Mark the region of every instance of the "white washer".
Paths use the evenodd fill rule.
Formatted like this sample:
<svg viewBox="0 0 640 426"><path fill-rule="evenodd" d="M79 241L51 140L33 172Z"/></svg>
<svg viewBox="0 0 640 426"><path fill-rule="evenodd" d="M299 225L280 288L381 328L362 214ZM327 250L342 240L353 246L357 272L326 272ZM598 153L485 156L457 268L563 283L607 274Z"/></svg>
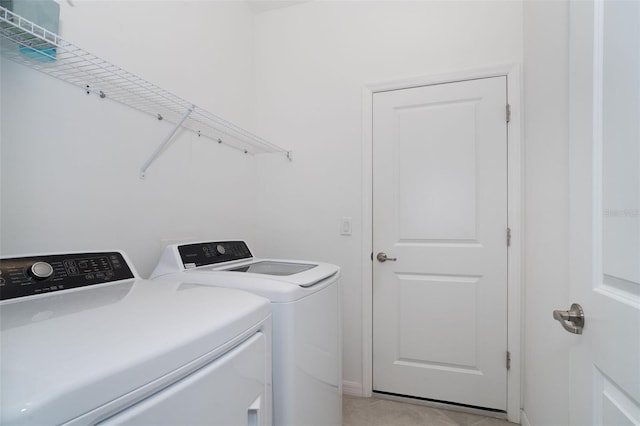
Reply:
<svg viewBox="0 0 640 426"><path fill-rule="evenodd" d="M182 283L178 281L156 282L140 279L123 252L114 251L14 257L0 259L0 385L0 425L62 424L67 425L114 425L118 424L149 425L270 425L272 421L271 380L271 317L269 300L246 292Z"/></svg>
<svg viewBox="0 0 640 426"><path fill-rule="evenodd" d="M326 263L264 259L255 259L244 241L221 241L170 245L165 250L151 277L153 279L182 279L187 281L246 290L271 300L273 316L273 350L274 424L278 426L316 425L321 426L342 425L341 330L341 316L339 279L340 267Z"/></svg>

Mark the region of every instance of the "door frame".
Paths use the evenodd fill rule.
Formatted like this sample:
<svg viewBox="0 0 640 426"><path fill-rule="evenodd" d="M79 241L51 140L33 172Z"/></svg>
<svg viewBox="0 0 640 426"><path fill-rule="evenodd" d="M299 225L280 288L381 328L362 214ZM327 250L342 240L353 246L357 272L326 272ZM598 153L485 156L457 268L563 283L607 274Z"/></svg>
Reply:
<svg viewBox="0 0 640 426"><path fill-rule="evenodd" d="M362 252L362 387L359 391L353 383L348 383L347 392L368 397L372 396L373 366L372 356L373 318L373 276L371 254L373 250L373 221L372 217L373 179L372 145L373 141L373 93L437 84L451 83L466 80L503 76L507 76L507 100L510 107L510 120L507 128L508 146L508 223L511 230L511 244L508 251L508 316L507 347L511 356L511 366L507 376L507 417L510 422L520 423L521 405L522 342L521 331L523 269L522 265L523 243L523 176L521 71L520 64L509 64L492 67L481 68L366 84L362 90L362 171L363 199Z"/></svg>

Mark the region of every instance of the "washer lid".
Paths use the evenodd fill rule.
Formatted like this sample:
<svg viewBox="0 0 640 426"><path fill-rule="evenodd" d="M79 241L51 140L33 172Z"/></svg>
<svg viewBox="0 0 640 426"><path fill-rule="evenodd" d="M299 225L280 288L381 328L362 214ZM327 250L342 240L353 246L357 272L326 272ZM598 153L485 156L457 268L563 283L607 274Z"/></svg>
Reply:
<svg viewBox="0 0 640 426"><path fill-rule="evenodd" d="M240 291L167 281L127 280L116 283L57 293L34 299L19 299L0 305L0 376L0 424L61 424L152 382L201 357L213 356L212 351L224 345L269 317L271 307L266 299Z"/></svg>
<svg viewBox="0 0 640 426"><path fill-rule="evenodd" d="M321 291L337 282L340 277L340 268L336 265L324 263L302 262L291 260L280 261L273 259L261 259L256 262L243 262L232 265L206 266L156 277L154 280L172 280L179 279L184 281L247 291L269 299L272 303L287 303L299 300ZM269 275L260 273L232 271L227 269L246 267L262 261L279 263L304 264L313 264L315 267L289 275Z"/></svg>
<svg viewBox="0 0 640 426"><path fill-rule="evenodd" d="M323 284L338 276L340 272L340 268L336 265L320 262L301 261L293 260L265 259L257 259L253 258L252 260L237 262L231 265L225 264L209 267L196 268L196 270L207 271L225 272L230 276L238 276L242 279L251 281L258 280L270 280L294 286L312 290L316 287L321 288Z"/></svg>
<svg viewBox="0 0 640 426"><path fill-rule="evenodd" d="M278 276L288 276L309 270L319 266L316 264L298 263L275 261L258 261L247 265L226 269L227 271L244 272Z"/></svg>

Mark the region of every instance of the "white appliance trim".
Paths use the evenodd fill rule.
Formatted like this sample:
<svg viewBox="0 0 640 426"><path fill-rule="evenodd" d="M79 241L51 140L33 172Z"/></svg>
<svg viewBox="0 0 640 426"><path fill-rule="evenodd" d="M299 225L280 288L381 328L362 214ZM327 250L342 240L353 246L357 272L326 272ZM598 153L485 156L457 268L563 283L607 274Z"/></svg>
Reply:
<svg viewBox="0 0 640 426"><path fill-rule="evenodd" d="M363 211L362 244L362 396L372 396L372 303L373 299L371 254L373 250L372 243L373 231L372 224L372 124L373 93L378 92L454 82L465 80L503 76L507 76L507 96L510 107L510 120L508 126L508 221L511 234L511 242L508 253L508 325L507 346L510 353L511 367L508 373L507 384L507 417L510 422L520 423L522 400L522 325L521 321L522 313L523 278L522 257L524 249L523 208L524 204L523 191L523 145L521 66L516 63L420 76L388 81L365 84L362 90L362 186L362 205Z"/></svg>

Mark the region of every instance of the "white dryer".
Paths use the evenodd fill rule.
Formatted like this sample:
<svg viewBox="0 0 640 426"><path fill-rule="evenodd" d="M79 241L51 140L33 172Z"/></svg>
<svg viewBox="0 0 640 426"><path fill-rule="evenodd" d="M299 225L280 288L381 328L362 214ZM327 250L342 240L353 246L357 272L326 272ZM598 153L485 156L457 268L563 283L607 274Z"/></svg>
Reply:
<svg viewBox="0 0 640 426"><path fill-rule="evenodd" d="M271 301L273 317L273 374L274 424L278 426L302 426L309 425L326 426L342 424L341 316L341 291L339 287L340 267L325 263L289 260L255 259L244 241L219 241L171 245L166 248L157 266L152 274L151 279L171 280L180 279L191 282L245 290L267 298Z"/></svg>
<svg viewBox="0 0 640 426"><path fill-rule="evenodd" d="M269 301L247 292L183 283L178 281L156 282L141 280L123 251L24 256L0 259L0 425L36 425L53 424L76 425L270 425L272 420L271 381L271 318Z"/></svg>

